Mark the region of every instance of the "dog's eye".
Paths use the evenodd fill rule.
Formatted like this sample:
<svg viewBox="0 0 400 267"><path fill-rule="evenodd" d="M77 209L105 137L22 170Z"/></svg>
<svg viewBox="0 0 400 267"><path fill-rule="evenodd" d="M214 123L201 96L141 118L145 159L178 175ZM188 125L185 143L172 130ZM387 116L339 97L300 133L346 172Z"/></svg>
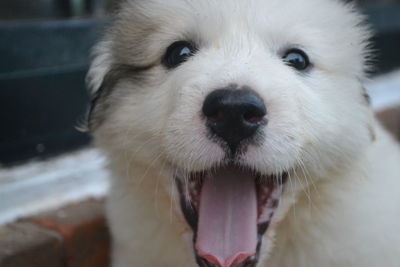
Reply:
<svg viewBox="0 0 400 267"><path fill-rule="evenodd" d="M308 68L310 64L309 59L305 52L301 50L297 49L290 49L283 57L283 61L289 66L301 71L306 69Z"/></svg>
<svg viewBox="0 0 400 267"><path fill-rule="evenodd" d="M193 55L195 51L195 47L189 42L185 41L179 41L174 43L168 47L164 57L163 60L163 64L168 68L174 68L178 66L185 61L191 56Z"/></svg>

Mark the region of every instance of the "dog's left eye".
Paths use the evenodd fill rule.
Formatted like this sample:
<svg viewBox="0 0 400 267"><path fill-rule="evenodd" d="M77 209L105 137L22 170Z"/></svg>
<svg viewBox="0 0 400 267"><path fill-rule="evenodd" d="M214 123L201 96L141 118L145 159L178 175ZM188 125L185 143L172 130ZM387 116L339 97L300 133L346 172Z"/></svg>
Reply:
<svg viewBox="0 0 400 267"><path fill-rule="evenodd" d="M306 69L310 66L310 62L308 57L306 53L303 51L299 49L292 49L288 51L287 51L285 55L283 57L283 61L288 65L296 69L301 71Z"/></svg>
<svg viewBox="0 0 400 267"><path fill-rule="evenodd" d="M195 51L195 47L190 42L184 41L179 41L174 43L168 47L164 57L163 60L163 64L168 68L174 68L178 66L185 61L194 54Z"/></svg>

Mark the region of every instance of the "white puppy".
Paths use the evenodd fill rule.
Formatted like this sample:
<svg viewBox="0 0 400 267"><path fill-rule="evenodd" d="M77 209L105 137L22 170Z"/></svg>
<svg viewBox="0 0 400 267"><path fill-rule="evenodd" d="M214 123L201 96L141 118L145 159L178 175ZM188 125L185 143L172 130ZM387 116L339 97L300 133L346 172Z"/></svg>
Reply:
<svg viewBox="0 0 400 267"><path fill-rule="evenodd" d="M400 257L400 154L398 145L377 123L368 104L368 97L361 83L364 77L369 32L361 17L351 5L335 0L131 0L124 3L95 53L95 58L88 76L93 97L89 125L97 143L107 154L114 177L107 212L113 238L113 267L323 267L400 267Z"/></svg>

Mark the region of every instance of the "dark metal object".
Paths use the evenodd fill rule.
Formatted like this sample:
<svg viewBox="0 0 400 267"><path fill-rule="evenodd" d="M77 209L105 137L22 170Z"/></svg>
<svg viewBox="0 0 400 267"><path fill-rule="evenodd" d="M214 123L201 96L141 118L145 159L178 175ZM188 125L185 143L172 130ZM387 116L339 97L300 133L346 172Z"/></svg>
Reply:
<svg viewBox="0 0 400 267"><path fill-rule="evenodd" d="M400 55L399 51L400 47L400 4L391 4L379 3L377 4L370 4L363 7L365 13L368 17L368 22L372 25L375 35L372 40L373 44L374 56L372 63L374 67L373 74L378 74L390 72L392 70L400 67Z"/></svg>
<svg viewBox="0 0 400 267"><path fill-rule="evenodd" d="M45 157L74 149L88 143L90 139L87 135L79 132L75 128L79 120L83 118L87 108L87 97L84 79L88 66L90 49L99 37L101 30L105 23L103 20L88 20L73 20L46 22L29 22L16 23L6 22L0 23L0 86L0 163L7 164L18 162L34 157Z"/></svg>
<svg viewBox="0 0 400 267"><path fill-rule="evenodd" d="M106 13L106 0L30 0L0 0L0 20L30 20L34 19L36 20L61 19L73 17L78 17L102 14Z"/></svg>
<svg viewBox="0 0 400 267"><path fill-rule="evenodd" d="M33 19L40 19L61 18L65 18L70 15L69 6L69 0L56 0L58 1L50 0L2 0L0 3L0 20L10 20Z"/></svg>

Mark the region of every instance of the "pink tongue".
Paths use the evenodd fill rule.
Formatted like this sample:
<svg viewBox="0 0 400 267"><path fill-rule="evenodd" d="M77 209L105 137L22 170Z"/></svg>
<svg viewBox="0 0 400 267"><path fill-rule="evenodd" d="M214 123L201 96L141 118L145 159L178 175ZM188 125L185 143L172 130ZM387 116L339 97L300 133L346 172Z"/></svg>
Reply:
<svg viewBox="0 0 400 267"><path fill-rule="evenodd" d="M232 168L219 170L213 177L207 177L204 182L201 192L198 227L196 249L199 255L212 263L222 267L229 267L240 263L256 253L257 241L257 204L256 189L254 178L238 169Z"/></svg>

